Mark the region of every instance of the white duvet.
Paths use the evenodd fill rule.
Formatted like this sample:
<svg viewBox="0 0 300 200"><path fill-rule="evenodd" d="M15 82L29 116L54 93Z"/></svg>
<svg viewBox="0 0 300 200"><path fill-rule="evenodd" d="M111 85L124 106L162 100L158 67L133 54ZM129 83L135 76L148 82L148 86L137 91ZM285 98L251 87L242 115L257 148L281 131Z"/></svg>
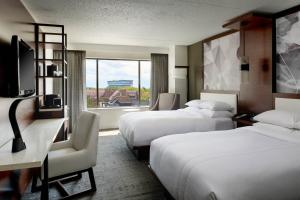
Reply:
<svg viewBox="0 0 300 200"><path fill-rule="evenodd" d="M176 110L168 111L151 111L128 113L121 116L119 123L119 129L122 135L126 140L130 147L145 146L149 146L153 140L166 135L184 133L196 131L225 130L233 128L233 123L231 118L210 118L206 115L200 112L199 113L199 109L188 107L188 108Z"/></svg>
<svg viewBox="0 0 300 200"><path fill-rule="evenodd" d="M150 152L150 165L154 172L166 188L176 200L205 200L209 199L228 200L296 200L300 199L300 131L296 132L285 128L270 126L254 126L225 131L208 132L199 134L195 133L190 133L182 135L176 135L163 137L152 142Z"/></svg>

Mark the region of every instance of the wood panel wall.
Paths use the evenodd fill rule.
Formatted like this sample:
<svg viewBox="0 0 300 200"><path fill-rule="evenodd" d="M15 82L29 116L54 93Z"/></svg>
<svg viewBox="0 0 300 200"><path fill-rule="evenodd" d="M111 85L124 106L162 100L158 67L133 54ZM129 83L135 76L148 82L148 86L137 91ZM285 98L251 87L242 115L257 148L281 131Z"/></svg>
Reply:
<svg viewBox="0 0 300 200"><path fill-rule="evenodd" d="M255 27L241 29L241 49L244 49L245 56L249 58L250 69L249 74L249 81L241 82L239 100L239 112L244 113L259 113L268 110L272 109L272 103L273 99L272 92L272 70L272 23L270 19L269 23Z"/></svg>

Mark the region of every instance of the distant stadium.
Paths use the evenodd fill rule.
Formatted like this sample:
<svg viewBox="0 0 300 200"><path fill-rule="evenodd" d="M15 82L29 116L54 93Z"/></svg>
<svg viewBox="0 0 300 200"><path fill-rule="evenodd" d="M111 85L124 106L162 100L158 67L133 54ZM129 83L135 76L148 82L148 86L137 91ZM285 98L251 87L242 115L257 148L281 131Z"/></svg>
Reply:
<svg viewBox="0 0 300 200"><path fill-rule="evenodd" d="M133 85L133 80L113 80L111 81L107 81L108 87L115 87L124 86L128 86L132 87Z"/></svg>

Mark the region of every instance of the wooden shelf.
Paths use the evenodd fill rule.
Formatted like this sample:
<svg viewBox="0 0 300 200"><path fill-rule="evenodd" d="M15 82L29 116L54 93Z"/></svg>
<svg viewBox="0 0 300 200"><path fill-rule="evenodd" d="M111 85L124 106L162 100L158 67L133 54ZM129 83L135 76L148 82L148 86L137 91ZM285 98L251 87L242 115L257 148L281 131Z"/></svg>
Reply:
<svg viewBox="0 0 300 200"><path fill-rule="evenodd" d="M69 77L65 76L64 77L62 76L38 76L38 78L62 78L66 79Z"/></svg>
<svg viewBox="0 0 300 200"><path fill-rule="evenodd" d="M42 93L43 97L49 93L47 85L53 83L49 83L46 79L56 79L60 80L59 88L61 93L62 107L60 108L47 108L43 106L45 103L45 98L39 98L36 105L36 117L41 119L50 118L55 118L68 116L65 109L65 104L67 101L67 78L66 74L58 76L47 76L47 66L51 64L58 65L61 71L67 73L67 47L67 34L65 34L63 25L47 24L35 24L35 51L36 79L36 89L38 94ZM62 55L57 58L50 56L50 50L57 51ZM46 32L42 32L41 27L42 26L48 27Z"/></svg>
<svg viewBox="0 0 300 200"><path fill-rule="evenodd" d="M61 50L66 50L65 44L64 46L61 42L40 42L42 41L38 42L39 46L46 49Z"/></svg>
<svg viewBox="0 0 300 200"><path fill-rule="evenodd" d="M67 61L66 60L58 59L39 59L41 58L37 59L37 61L42 62L46 61L47 62L54 62L58 63L59 61L59 63L64 62L66 65L67 63Z"/></svg>

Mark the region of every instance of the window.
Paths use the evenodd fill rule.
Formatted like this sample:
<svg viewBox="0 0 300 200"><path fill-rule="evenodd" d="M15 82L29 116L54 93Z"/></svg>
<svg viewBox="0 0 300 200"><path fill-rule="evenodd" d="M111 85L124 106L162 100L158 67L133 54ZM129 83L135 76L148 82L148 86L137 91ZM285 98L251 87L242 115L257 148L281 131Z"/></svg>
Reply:
<svg viewBox="0 0 300 200"><path fill-rule="evenodd" d="M86 64L86 84L87 104L88 108L103 107L135 106L145 106L149 105L150 99L150 87L151 65L151 61L129 60L121 60L99 59L87 59Z"/></svg>

